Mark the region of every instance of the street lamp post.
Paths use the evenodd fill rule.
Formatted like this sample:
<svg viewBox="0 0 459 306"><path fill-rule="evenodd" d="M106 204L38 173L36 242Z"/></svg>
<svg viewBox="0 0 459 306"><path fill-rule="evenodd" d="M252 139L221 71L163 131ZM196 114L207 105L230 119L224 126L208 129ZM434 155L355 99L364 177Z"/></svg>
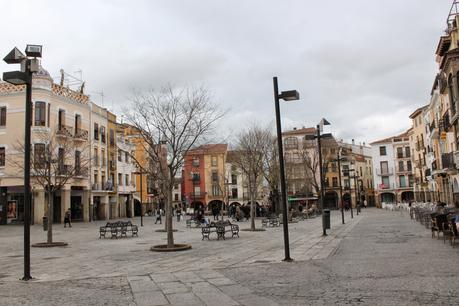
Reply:
<svg viewBox="0 0 459 306"><path fill-rule="evenodd" d="M344 215L343 194L342 187L341 168L341 147L338 151L337 156L338 167L339 185L340 194L341 210L342 220L342 224L345 224Z"/></svg>
<svg viewBox="0 0 459 306"><path fill-rule="evenodd" d="M324 125L330 125L330 121L329 123L324 117L316 127L316 135L306 135L305 139L310 140L317 139L318 148L319 162L319 168L320 190L320 207L322 216L322 220L323 236L327 236L326 231L327 227L325 222L324 207L324 198L325 194L324 189L323 166L322 156L321 143L321 138L332 138L332 133L321 134Z"/></svg>
<svg viewBox="0 0 459 306"><path fill-rule="evenodd" d="M289 244L288 225L288 211L287 204L286 187L284 167L284 161L283 150L282 137L281 124L280 111L279 100L282 99L285 101L291 101L299 99L299 93L295 90L285 91L279 94L277 77L273 77L274 96L275 104L276 119L277 135L278 144L279 162L280 174L281 192L283 212L283 220L284 242L285 256L284 261L292 261L292 258L290 256Z"/></svg>
<svg viewBox="0 0 459 306"><path fill-rule="evenodd" d="M30 237L31 201L30 178L31 137L32 105L32 74L39 71L39 67L38 58L41 58L42 49L42 45L27 45L25 50L26 56L15 47L3 60L8 64L21 64L21 71L3 72L3 80L14 85L26 85L25 125L24 151L24 275L22 280L27 281L32 279L30 268Z"/></svg>

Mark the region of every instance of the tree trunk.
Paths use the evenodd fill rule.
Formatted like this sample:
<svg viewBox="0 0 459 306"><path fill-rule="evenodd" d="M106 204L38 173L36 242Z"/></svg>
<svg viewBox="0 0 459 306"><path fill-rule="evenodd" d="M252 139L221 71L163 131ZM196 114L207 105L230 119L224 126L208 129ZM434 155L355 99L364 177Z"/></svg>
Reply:
<svg viewBox="0 0 459 306"><path fill-rule="evenodd" d="M172 200L173 184L170 185L172 186L168 186L168 197L166 203L166 209L165 207L166 212L165 216L166 218L167 238L167 247L171 249L174 245L173 229L172 212Z"/></svg>
<svg viewBox="0 0 459 306"><path fill-rule="evenodd" d="M256 207L255 202L254 194L255 196L254 188L252 185L252 183L248 183L250 184L250 188L251 206L251 213L250 211L251 217L251 230L255 230L255 212L254 208Z"/></svg>
<svg viewBox="0 0 459 306"><path fill-rule="evenodd" d="M47 191L48 198L47 203L48 201L48 224L47 239L47 243L50 244L53 242L52 225L53 227L53 200L52 193L49 191Z"/></svg>

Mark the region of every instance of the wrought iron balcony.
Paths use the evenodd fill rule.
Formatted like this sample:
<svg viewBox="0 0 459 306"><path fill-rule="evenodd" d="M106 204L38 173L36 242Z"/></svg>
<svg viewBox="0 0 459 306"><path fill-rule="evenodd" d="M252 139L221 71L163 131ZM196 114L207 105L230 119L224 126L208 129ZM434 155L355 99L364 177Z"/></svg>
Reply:
<svg viewBox="0 0 459 306"><path fill-rule="evenodd" d="M56 133L57 136L70 137L74 136L73 135L72 130L74 129L70 126L64 125L60 125Z"/></svg>
<svg viewBox="0 0 459 306"><path fill-rule="evenodd" d="M448 153L442 154L442 165L443 169L454 169L456 168L454 158L454 154L455 153L452 152Z"/></svg>
<svg viewBox="0 0 459 306"><path fill-rule="evenodd" d="M387 168L376 168L376 174L379 176L388 176L394 174L393 168L391 167Z"/></svg>
<svg viewBox="0 0 459 306"><path fill-rule="evenodd" d="M77 128L75 132L74 138L77 140L82 140L84 141L88 140L88 131L80 128Z"/></svg>

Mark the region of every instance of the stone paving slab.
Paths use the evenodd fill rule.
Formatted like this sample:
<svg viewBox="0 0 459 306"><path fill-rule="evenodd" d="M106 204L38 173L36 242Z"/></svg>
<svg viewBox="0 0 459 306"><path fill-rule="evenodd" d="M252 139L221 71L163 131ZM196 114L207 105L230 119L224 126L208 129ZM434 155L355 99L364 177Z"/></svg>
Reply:
<svg viewBox="0 0 459 306"><path fill-rule="evenodd" d="M197 296L192 293L177 293L175 294L168 294L167 297L171 305L180 306L201 306L203 305L203 301L198 298Z"/></svg>
<svg viewBox="0 0 459 306"><path fill-rule="evenodd" d="M150 291L148 292L142 292L134 293L135 302L137 306L154 306L169 305L169 302L161 291Z"/></svg>

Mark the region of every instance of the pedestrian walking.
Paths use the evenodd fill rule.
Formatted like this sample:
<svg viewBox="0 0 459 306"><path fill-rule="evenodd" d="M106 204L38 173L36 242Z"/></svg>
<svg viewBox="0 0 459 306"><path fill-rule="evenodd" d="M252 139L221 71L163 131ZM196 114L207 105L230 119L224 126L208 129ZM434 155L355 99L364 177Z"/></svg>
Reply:
<svg viewBox="0 0 459 306"><path fill-rule="evenodd" d="M69 227L72 227L71 222L71 210L70 208L65 212L64 219L64 229L68 223Z"/></svg>
<svg viewBox="0 0 459 306"><path fill-rule="evenodd" d="M365 199L363 203L364 203L364 208L367 208L367 200Z"/></svg>
<svg viewBox="0 0 459 306"><path fill-rule="evenodd" d="M177 222L180 222L181 216L181 209L179 208L177 208L176 212Z"/></svg>
<svg viewBox="0 0 459 306"><path fill-rule="evenodd" d="M155 224L157 224L158 220L161 225L162 223L162 213L161 209L157 209L156 212L156 217Z"/></svg>

